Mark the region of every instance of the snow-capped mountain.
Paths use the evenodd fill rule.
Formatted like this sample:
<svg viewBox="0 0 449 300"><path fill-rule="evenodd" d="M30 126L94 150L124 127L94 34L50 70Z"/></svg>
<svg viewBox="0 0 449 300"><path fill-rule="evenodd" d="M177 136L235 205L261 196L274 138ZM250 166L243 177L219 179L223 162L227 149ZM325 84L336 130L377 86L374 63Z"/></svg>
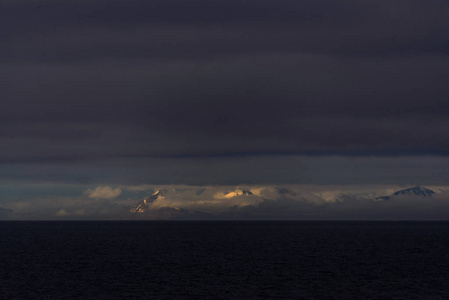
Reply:
<svg viewBox="0 0 449 300"><path fill-rule="evenodd" d="M152 194L142 200L129 210L137 219L148 219L146 218L155 219L172 219L189 213L189 211L185 209L178 207L172 207L162 204L153 205L156 201L160 202L162 201L166 201L166 198L162 191L158 190Z"/></svg>
<svg viewBox="0 0 449 300"><path fill-rule="evenodd" d="M414 187L398 191L389 196L387 196L377 197L376 200L388 200L392 198L392 197L403 196L418 196L427 197L431 196L436 193L435 192L429 189L424 188L419 186L415 186L417 187Z"/></svg>
<svg viewBox="0 0 449 300"><path fill-rule="evenodd" d="M233 206L237 207L241 207L250 205L254 205L264 200L264 198L247 189L237 187L230 189L222 190L212 189L205 193L203 189L194 190L189 194L185 189L181 191L175 189L171 188L161 190L157 190L152 194L140 201L129 210L132 214L132 218L145 219L163 219L192 218L203 219L215 214L219 211Z"/></svg>
<svg viewBox="0 0 449 300"><path fill-rule="evenodd" d="M149 196L145 198L134 206L130 211L133 213L143 213L147 212L150 208L150 204L154 202L159 199L163 199L164 197L161 191L157 190L156 192Z"/></svg>

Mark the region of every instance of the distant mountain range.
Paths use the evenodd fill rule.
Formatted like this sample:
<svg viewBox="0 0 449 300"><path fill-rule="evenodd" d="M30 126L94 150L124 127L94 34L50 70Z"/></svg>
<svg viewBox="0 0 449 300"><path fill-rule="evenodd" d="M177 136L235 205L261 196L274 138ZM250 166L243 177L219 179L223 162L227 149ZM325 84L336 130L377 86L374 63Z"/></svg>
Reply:
<svg viewBox="0 0 449 300"><path fill-rule="evenodd" d="M191 210L184 208L173 206L168 206L170 201L166 196L164 191L157 190L152 194L140 201L130 209L133 217L138 219L142 218L170 219L182 218L205 219L211 218L210 214L206 212L194 209ZM237 188L235 190L229 191L221 195L223 199L227 200L238 197L251 197L262 198L253 194L251 191L243 189Z"/></svg>
<svg viewBox="0 0 449 300"><path fill-rule="evenodd" d="M410 188L409 188L402 190L400 190L396 192L389 196L387 196L377 197L376 200L388 200L392 198L392 197L403 196L418 196L427 197L431 196L436 193L435 192L429 189L418 186Z"/></svg>
<svg viewBox="0 0 449 300"><path fill-rule="evenodd" d="M185 199L183 195L171 190L157 190L153 193L137 203L129 210L131 219L187 219L204 220L217 218L228 219L244 217L252 211L267 207L276 202L280 205L295 205L294 202L309 208L306 203L327 203L332 202L312 193L304 193L283 187L275 187L266 193L262 193L256 188L251 190L238 187L222 190L216 190L212 193L204 195L202 190L191 192ZM429 189L418 186L397 191L390 195L375 198L375 200L381 201L392 200L398 197L430 197L436 193Z"/></svg>

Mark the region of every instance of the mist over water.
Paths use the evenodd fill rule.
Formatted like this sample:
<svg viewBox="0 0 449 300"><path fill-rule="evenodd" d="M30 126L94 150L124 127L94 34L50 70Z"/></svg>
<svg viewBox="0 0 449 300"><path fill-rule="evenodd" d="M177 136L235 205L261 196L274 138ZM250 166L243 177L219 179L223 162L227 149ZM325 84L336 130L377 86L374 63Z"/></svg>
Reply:
<svg viewBox="0 0 449 300"><path fill-rule="evenodd" d="M449 291L449 255L447 251L449 244L449 222L293 222L287 221L255 222L129 222L90 222L0 222L0 237L2 250L0 294L7 299L125 299L249 299L253 298L356 299L377 299L384 298L407 299L443 299Z"/></svg>

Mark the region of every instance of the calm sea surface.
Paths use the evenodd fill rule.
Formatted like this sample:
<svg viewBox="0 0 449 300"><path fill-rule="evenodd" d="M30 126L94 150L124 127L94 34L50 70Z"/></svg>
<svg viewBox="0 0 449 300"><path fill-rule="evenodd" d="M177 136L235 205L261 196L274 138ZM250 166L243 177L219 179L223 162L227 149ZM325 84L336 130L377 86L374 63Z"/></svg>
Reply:
<svg viewBox="0 0 449 300"><path fill-rule="evenodd" d="M445 299L449 299L449 223L441 222L103 222L0 222L0 299L263 299Z"/></svg>

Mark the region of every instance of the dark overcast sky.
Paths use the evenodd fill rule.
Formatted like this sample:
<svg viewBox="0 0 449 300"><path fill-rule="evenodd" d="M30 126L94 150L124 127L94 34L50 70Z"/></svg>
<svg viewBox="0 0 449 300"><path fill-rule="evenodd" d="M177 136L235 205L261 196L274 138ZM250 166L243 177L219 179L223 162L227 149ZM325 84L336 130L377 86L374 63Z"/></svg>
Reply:
<svg viewBox="0 0 449 300"><path fill-rule="evenodd" d="M0 3L0 100L0 179L4 181L150 184L329 183L345 184L364 183L447 183L446 167L449 163L449 1L273 1L202 0L124 1L4 1Z"/></svg>

